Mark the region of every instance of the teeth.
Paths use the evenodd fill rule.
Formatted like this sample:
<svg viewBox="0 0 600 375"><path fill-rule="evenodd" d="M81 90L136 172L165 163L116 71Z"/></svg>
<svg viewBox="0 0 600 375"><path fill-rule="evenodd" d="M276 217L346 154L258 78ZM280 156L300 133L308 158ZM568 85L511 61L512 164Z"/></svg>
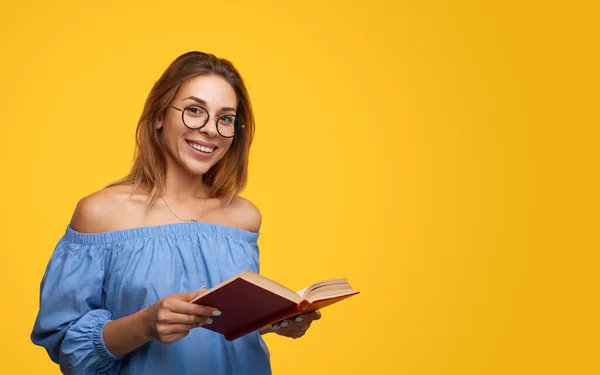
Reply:
<svg viewBox="0 0 600 375"><path fill-rule="evenodd" d="M202 151L202 152L211 153L214 151L214 148L207 147L200 145L198 145L194 143L188 142L188 144L193 148Z"/></svg>

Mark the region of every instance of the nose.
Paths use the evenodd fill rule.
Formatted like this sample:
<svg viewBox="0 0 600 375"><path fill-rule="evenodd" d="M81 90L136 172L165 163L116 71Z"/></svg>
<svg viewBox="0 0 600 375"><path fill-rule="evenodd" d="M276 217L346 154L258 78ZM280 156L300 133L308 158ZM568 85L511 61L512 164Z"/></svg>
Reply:
<svg viewBox="0 0 600 375"><path fill-rule="evenodd" d="M218 119L213 118L209 118L209 119L205 125L201 128L198 130L203 134L204 134L209 137L216 137L218 134L217 127L217 123Z"/></svg>

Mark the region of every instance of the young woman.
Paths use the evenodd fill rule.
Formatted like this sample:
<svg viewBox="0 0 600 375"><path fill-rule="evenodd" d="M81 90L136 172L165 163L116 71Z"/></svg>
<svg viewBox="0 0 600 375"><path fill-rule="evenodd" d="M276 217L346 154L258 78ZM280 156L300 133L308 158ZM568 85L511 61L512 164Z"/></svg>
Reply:
<svg viewBox="0 0 600 375"><path fill-rule="evenodd" d="M129 175L80 201L65 234L60 240L50 260L42 281L39 313L32 334L32 342L46 348L51 358L68 374L270 374L269 354L261 335L270 332L293 338L301 337L319 313L308 314L247 335L228 343L220 334L201 328L221 317L221 312L211 307L189 304L202 287L209 288L247 269L259 272L257 239L261 223L261 213L251 202L238 196L247 181L249 148L253 137L254 121L250 101L242 78L230 62L202 52L190 52L176 59L152 88L138 124L136 157Z"/></svg>

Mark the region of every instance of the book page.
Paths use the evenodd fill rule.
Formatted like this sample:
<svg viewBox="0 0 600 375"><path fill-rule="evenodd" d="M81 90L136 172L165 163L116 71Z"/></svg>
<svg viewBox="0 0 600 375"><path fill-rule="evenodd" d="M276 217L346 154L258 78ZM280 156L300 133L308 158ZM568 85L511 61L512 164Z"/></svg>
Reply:
<svg viewBox="0 0 600 375"><path fill-rule="evenodd" d="M298 295L304 299L304 295L306 291L307 291L309 287L307 287L297 292Z"/></svg>
<svg viewBox="0 0 600 375"><path fill-rule="evenodd" d="M352 294L356 293L349 284L347 279L332 279L330 280L320 281L298 292L299 295L311 303L320 300L328 299Z"/></svg>

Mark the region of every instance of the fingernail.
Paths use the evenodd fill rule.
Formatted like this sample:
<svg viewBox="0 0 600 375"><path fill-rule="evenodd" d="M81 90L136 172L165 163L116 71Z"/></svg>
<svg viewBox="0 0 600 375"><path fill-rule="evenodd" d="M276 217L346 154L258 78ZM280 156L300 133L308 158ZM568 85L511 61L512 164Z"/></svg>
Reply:
<svg viewBox="0 0 600 375"><path fill-rule="evenodd" d="M280 328L280 324L277 323L272 326L274 330L275 328L276 330Z"/></svg>
<svg viewBox="0 0 600 375"><path fill-rule="evenodd" d="M214 311L213 311L212 315L215 316L221 316L222 313L220 312L222 311L216 310Z"/></svg>
<svg viewBox="0 0 600 375"><path fill-rule="evenodd" d="M198 322L197 327L201 327L205 324L203 323L199 323Z"/></svg>
<svg viewBox="0 0 600 375"><path fill-rule="evenodd" d="M294 320L297 322L302 322L303 320L303 318L301 317L296 317Z"/></svg>
<svg viewBox="0 0 600 375"><path fill-rule="evenodd" d="M284 328L288 326L288 322L286 321L285 321L281 323L280 326L282 328Z"/></svg>
<svg viewBox="0 0 600 375"><path fill-rule="evenodd" d="M205 324L211 324L213 323L213 319L209 317L205 322Z"/></svg>

